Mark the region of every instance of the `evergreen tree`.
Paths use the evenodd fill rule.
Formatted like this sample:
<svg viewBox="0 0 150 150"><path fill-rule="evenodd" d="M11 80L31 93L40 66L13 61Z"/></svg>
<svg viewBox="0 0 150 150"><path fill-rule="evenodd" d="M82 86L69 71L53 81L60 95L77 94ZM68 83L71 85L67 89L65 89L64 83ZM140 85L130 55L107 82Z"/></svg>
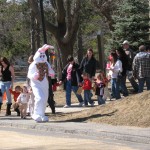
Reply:
<svg viewBox="0 0 150 150"><path fill-rule="evenodd" d="M116 46L121 44L124 40L128 40L132 46L133 46L136 50L138 46L142 44L148 44L149 42L149 9L148 0L141 0L143 1L135 0L123 0L121 4L119 4L118 8L113 17L115 23L114 27L115 29L113 33L112 32L113 38L113 44Z"/></svg>

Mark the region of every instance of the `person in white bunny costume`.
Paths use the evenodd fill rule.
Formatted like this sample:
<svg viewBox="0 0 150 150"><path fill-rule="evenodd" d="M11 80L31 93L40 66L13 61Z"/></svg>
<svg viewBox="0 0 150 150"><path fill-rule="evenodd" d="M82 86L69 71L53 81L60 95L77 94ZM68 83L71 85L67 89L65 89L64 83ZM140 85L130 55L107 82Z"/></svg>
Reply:
<svg viewBox="0 0 150 150"><path fill-rule="evenodd" d="M44 122L48 121L48 117L46 116L45 115L45 111L47 103L49 92L48 93L49 89L48 76L54 76L55 74L49 63L47 62L47 58L45 52L47 50L50 48L51 49L55 48L54 47L50 45L45 44L40 48L38 49L33 58L33 62L30 65L28 70L28 74L27 76L30 80L32 90L35 97L34 111L32 116L31 116L35 121L40 122Z"/></svg>

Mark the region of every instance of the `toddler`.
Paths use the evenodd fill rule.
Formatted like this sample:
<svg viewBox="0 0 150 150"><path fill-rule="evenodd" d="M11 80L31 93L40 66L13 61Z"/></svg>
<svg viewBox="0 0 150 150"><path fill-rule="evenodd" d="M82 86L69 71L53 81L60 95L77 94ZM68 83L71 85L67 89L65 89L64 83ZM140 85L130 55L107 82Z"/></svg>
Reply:
<svg viewBox="0 0 150 150"><path fill-rule="evenodd" d="M106 78L104 76L103 72L100 72L97 76L95 83L96 87L95 95L97 95L98 105L100 105L105 104L105 100L103 99L104 93L104 89L106 82Z"/></svg>
<svg viewBox="0 0 150 150"><path fill-rule="evenodd" d="M91 103L91 106L94 106L94 103L91 99L91 94L92 84L90 78L89 79L89 74L88 73L84 73L82 74L83 80L83 86L82 87L84 91L84 106L87 106L89 101L90 105Z"/></svg>
<svg viewBox="0 0 150 150"><path fill-rule="evenodd" d="M13 106L15 112L16 111L17 112L17 116L20 116L20 112L18 103L16 103L17 99L20 94L21 88L20 86L15 86L15 90L14 91L11 89L9 89L9 92L13 95L14 101L15 102Z"/></svg>
<svg viewBox="0 0 150 150"><path fill-rule="evenodd" d="M21 116L21 118L26 119L27 108L27 104L29 100L30 94L28 93L27 86L23 86L23 87L20 94L17 99L17 102L19 105Z"/></svg>

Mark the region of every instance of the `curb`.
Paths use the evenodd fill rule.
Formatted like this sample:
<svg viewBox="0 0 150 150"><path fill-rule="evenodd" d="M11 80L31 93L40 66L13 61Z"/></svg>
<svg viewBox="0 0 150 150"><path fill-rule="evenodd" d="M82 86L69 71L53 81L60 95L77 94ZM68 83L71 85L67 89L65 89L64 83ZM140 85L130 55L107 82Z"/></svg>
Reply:
<svg viewBox="0 0 150 150"><path fill-rule="evenodd" d="M127 128L125 132L118 131L120 132L114 131L116 130L112 131L108 130L110 129L108 124L108 128L107 132L105 129L99 129L97 128L98 126L101 127L106 125L96 125L96 128L92 129L95 125L88 123L78 123L68 122L62 123L51 121L47 123L36 123L32 120L28 120L31 122L26 121L25 123L24 121L19 123L14 122L10 120L6 120L8 121L0 121L0 126L3 127L7 127L23 129L35 130L44 132L57 133L64 134L68 134L80 136L85 136L97 138L107 138L116 140L120 140L124 141L140 143L146 144L150 144L150 134L148 134L148 132L150 133L150 129L147 130L143 129L144 130L144 134L140 134L140 130L138 133L138 127L135 131L135 133L133 133L134 130L128 129ZM80 125L82 125L81 127L80 129ZM115 128L117 127L111 126ZM123 128L125 127L120 127ZM112 128L111 130L113 130Z"/></svg>

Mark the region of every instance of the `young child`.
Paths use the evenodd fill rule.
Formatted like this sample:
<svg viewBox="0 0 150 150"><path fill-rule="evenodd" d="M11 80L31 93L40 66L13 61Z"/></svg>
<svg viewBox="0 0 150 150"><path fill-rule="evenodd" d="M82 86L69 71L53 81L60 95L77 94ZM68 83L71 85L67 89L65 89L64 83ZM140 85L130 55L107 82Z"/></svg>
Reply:
<svg viewBox="0 0 150 150"><path fill-rule="evenodd" d="M13 106L15 112L16 111L17 112L17 116L20 116L20 112L18 103L16 103L17 99L20 94L21 87L19 86L15 86L15 90L14 91L11 89L9 89L10 93L13 95L14 101L15 102Z"/></svg>
<svg viewBox="0 0 150 150"><path fill-rule="evenodd" d="M19 105L21 116L21 118L26 119L27 108L27 104L29 100L30 94L28 93L27 86L23 86L22 90L20 94L17 99L17 102Z"/></svg>
<svg viewBox="0 0 150 150"><path fill-rule="evenodd" d="M111 79L108 79L103 71L100 71L101 76L105 86L104 89L104 93L103 98L105 101L108 97L111 101L111 95L108 89L108 84L110 80Z"/></svg>
<svg viewBox="0 0 150 150"><path fill-rule="evenodd" d="M90 78L89 79L89 74L88 73L84 73L82 74L83 80L83 86L82 87L84 91L84 106L87 106L89 101L90 105L91 103L91 106L94 106L94 103L91 99L91 94L92 84Z"/></svg>
<svg viewBox="0 0 150 150"><path fill-rule="evenodd" d="M98 105L100 105L105 104L105 100L103 98L104 94L104 90L106 79L105 80L103 72L100 72L97 76L95 83L96 87L95 95L97 95Z"/></svg>

